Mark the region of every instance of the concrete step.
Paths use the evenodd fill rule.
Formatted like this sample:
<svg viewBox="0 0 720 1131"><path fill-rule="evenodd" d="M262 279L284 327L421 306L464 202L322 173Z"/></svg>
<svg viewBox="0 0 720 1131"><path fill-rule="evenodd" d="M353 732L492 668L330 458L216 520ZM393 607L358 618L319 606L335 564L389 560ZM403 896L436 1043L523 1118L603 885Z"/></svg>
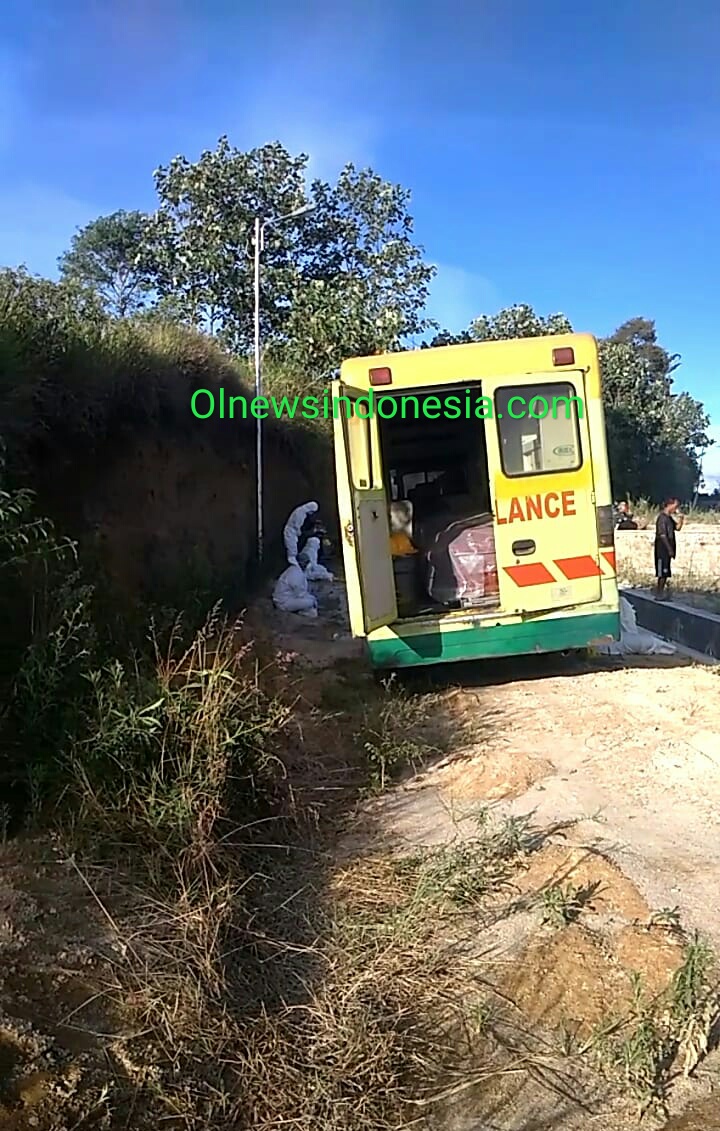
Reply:
<svg viewBox="0 0 720 1131"><path fill-rule="evenodd" d="M639 626L666 640L677 644L702 656L716 660L720 659L720 616L685 606L673 600L657 601L651 591L636 589L624 589L620 592L633 606Z"/></svg>

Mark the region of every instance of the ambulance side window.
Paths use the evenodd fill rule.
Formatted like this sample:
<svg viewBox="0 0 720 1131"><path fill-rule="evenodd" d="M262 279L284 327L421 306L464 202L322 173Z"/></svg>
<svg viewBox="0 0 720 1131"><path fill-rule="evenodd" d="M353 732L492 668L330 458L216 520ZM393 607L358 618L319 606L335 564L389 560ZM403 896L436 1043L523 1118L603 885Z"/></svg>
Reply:
<svg viewBox="0 0 720 1131"><path fill-rule="evenodd" d="M578 415L582 415L584 407L573 385L568 383L543 384L502 387L495 392L495 411L503 470L506 476L515 477L576 470L581 467L583 461L578 420Z"/></svg>

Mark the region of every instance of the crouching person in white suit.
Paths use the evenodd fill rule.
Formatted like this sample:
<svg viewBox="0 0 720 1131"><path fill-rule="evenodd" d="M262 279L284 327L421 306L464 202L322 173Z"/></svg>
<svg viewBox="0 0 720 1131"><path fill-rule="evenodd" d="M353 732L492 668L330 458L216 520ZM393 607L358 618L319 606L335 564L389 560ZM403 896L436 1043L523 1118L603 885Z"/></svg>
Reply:
<svg viewBox="0 0 720 1131"><path fill-rule="evenodd" d="M309 591L307 577L298 564L288 566L276 582L273 593L273 602L276 608L282 611L295 613L309 617L318 617L317 600Z"/></svg>
<svg viewBox="0 0 720 1131"><path fill-rule="evenodd" d="M334 575L318 562L320 546L320 539L312 535L307 541L302 551L299 556L299 562L304 568L305 575L309 580L322 581L333 581Z"/></svg>

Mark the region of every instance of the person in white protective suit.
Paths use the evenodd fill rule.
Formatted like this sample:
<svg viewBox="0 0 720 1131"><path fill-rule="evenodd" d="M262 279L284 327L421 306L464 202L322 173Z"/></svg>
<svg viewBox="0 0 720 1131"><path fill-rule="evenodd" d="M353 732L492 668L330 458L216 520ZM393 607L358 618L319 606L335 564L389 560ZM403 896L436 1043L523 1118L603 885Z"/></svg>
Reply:
<svg viewBox="0 0 720 1131"><path fill-rule="evenodd" d="M283 537L288 565L298 565L298 546L303 526L308 517L318 511L319 507L318 502L312 501L295 508L290 515L283 530Z"/></svg>
<svg viewBox="0 0 720 1131"><path fill-rule="evenodd" d="M310 617L318 617L317 600L309 591L307 577L298 564L288 566L278 579L273 590L273 602L276 608L282 611L291 612Z"/></svg>
<svg viewBox="0 0 720 1131"><path fill-rule="evenodd" d="M307 541L300 555L300 562L304 567L304 571L308 580L325 581L333 581L334 575L318 562L320 546L320 539L315 536L311 536Z"/></svg>

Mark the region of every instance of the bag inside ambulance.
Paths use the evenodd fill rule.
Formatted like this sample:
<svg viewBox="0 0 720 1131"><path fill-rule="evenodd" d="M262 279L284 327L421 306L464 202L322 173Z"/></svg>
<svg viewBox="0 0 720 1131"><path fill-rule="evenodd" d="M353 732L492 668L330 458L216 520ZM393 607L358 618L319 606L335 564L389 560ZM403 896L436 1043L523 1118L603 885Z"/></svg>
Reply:
<svg viewBox="0 0 720 1131"><path fill-rule="evenodd" d="M402 619L462 609L492 610L499 606L498 582L485 435L485 420L465 412L466 387L442 388L393 394L399 400L409 400L403 412L401 404L391 418L379 418L381 450L389 492L391 539L399 614ZM449 395L454 401L453 412L459 400L463 409L457 419L444 415L442 403ZM468 387L472 405L481 394L480 385ZM434 398L427 416L422 407L427 398ZM414 553L407 549L408 539Z"/></svg>

